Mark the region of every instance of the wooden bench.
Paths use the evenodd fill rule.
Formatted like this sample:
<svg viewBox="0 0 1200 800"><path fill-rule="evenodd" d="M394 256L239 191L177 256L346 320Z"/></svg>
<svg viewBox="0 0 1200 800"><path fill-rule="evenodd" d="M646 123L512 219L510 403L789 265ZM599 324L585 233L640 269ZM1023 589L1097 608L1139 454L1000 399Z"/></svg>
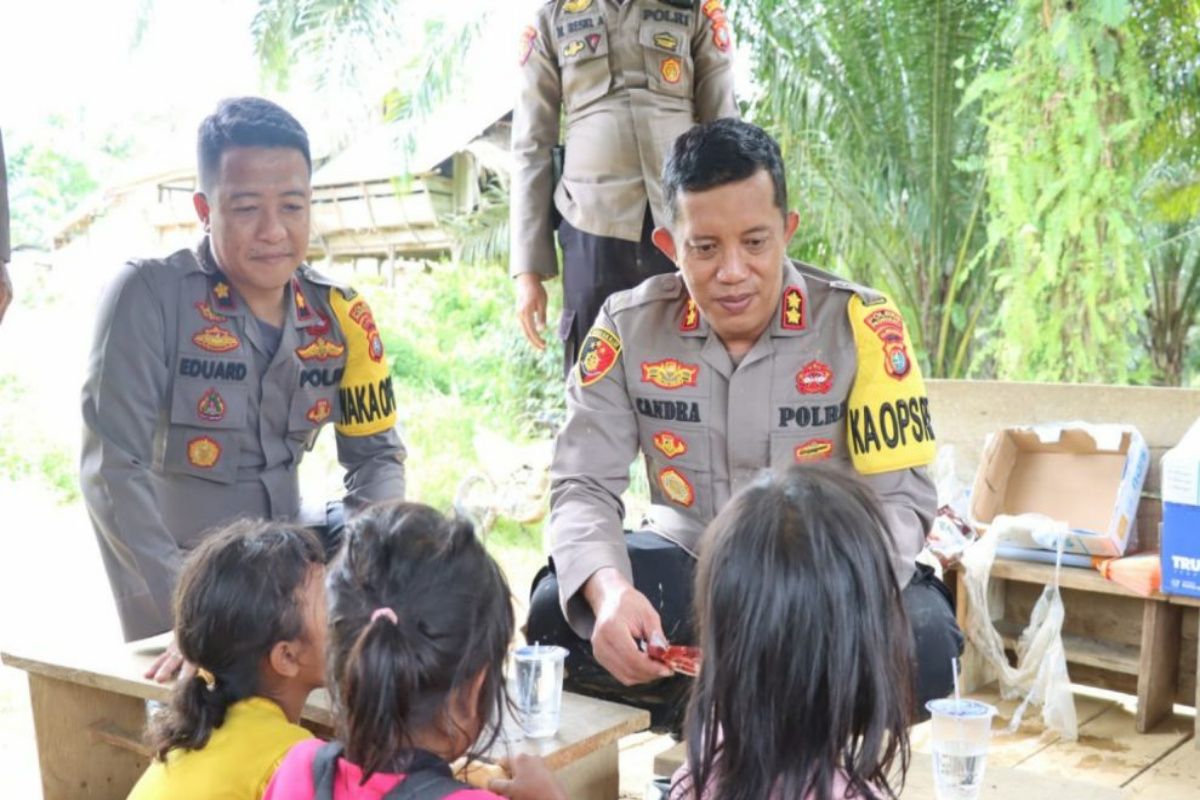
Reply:
<svg viewBox="0 0 1200 800"><path fill-rule="evenodd" d="M146 700L166 702L172 689L141 677L156 652L161 652L162 638L84 653L72 650L69 640L0 652L2 663L28 673L44 800L123 800L148 764L150 755L141 738L146 719ZM540 740L523 739L515 722L508 719L504 733L513 754L523 752L541 755L567 788L571 800L616 800L619 790L618 739L649 728L650 718L646 711L565 692L563 699L560 730L554 737ZM333 724L327 693L320 691L312 693L302 715L302 723L318 735L329 736Z"/></svg>
<svg viewBox="0 0 1200 800"><path fill-rule="evenodd" d="M1200 660L1200 599L1157 595L1149 599L1128 591L1089 569L1063 567L1061 585L1065 610L1064 643L1072 681L1138 695L1137 730L1146 732L1171 712L1172 703L1196 706L1200 701L1196 663ZM1200 390L972 381L929 381L930 406L940 447L954 446L957 477L970 487L987 434L1004 427L1080 420L1095 423L1129 423L1138 428L1151 450L1151 463L1137 517L1138 551L1158 549L1161 517L1160 460L1163 453L1176 444L1200 412ZM1008 643L1015 642L1045 584L1053 578L1053 566L997 558L989 587L988 608L997 628ZM995 679L968 644L962 681L968 691ZM967 608L960 570L957 588L959 623L965 626ZM1196 740L1200 748L1200 720Z"/></svg>

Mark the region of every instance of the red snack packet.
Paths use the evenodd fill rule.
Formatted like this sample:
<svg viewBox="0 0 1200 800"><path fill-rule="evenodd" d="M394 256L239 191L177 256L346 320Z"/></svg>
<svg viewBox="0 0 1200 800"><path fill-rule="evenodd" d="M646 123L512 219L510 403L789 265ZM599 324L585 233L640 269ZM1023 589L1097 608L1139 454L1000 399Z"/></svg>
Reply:
<svg viewBox="0 0 1200 800"><path fill-rule="evenodd" d="M654 644L647 644L646 653L652 659L665 664L677 672L694 678L699 673L701 658L700 648L692 646L670 645L666 647Z"/></svg>

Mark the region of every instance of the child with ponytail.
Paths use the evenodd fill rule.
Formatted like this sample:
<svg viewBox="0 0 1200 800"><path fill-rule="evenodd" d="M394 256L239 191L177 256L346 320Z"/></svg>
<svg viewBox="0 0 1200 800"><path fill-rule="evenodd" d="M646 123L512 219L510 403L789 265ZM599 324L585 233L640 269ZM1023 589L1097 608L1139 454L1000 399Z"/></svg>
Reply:
<svg viewBox="0 0 1200 800"><path fill-rule="evenodd" d="M323 547L310 531L284 523L240 521L206 540L191 553L182 570L174 598L175 636L182 655L196 668L194 676L181 675L169 705L152 723L150 741L156 757L130 793L129 800L211 800L258 800L289 747L312 735L297 724L308 693L324 683L325 613Z"/></svg>
<svg viewBox="0 0 1200 800"><path fill-rule="evenodd" d="M502 669L514 625L509 589L501 572L476 537L469 522L449 519L423 504L393 503L368 508L348 523L343 552L334 563L329 580L329 671L338 739L331 744L311 739L292 748L269 785L264 800L438 800L496 800L496 792L471 788L453 779L448 764L461 756L486 751L497 739L506 697ZM559 800L566 796L539 759L519 755L512 765L514 779L494 781L491 789L518 800Z"/></svg>

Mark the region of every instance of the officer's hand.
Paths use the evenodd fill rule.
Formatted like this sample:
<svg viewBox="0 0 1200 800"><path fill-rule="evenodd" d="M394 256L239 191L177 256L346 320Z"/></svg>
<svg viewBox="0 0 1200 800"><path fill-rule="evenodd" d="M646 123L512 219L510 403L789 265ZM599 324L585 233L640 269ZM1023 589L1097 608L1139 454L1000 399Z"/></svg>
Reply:
<svg viewBox="0 0 1200 800"><path fill-rule="evenodd" d="M195 675L196 666L185 660L179 650L174 638L172 638L164 653L157 657L144 674L145 678L154 680L159 683L169 683L178 673L181 681L189 680Z"/></svg>
<svg viewBox="0 0 1200 800"><path fill-rule="evenodd" d="M672 670L665 665L650 659L638 646L637 641L665 641L659 615L645 596L638 591L615 568L603 568L591 576L583 588L584 596L595 613L595 623L591 640L595 659L624 685L640 684L672 675Z"/></svg>
<svg viewBox="0 0 1200 800"><path fill-rule="evenodd" d="M6 264L0 259L0 321L2 321L6 311L11 302L13 295L13 288L8 273Z"/></svg>
<svg viewBox="0 0 1200 800"><path fill-rule="evenodd" d="M524 334L532 346L538 350L545 349L546 343L540 334L546 329L547 292L542 284L543 276L534 272L527 272L516 275L517 312Z"/></svg>
<svg viewBox="0 0 1200 800"><path fill-rule="evenodd" d="M488 785L488 790L513 800L567 800L567 793L540 757L519 753L506 766L513 778L493 778Z"/></svg>

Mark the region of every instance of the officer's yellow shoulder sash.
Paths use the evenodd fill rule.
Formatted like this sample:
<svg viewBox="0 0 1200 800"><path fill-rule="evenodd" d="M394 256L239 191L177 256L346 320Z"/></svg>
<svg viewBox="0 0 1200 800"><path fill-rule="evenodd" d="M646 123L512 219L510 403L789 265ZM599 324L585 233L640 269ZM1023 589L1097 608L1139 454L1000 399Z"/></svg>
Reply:
<svg viewBox="0 0 1200 800"><path fill-rule="evenodd" d="M396 406L391 376L379 331L366 300L352 291L330 288L330 303L347 345L347 356L343 376L339 386L340 414L335 427L338 433L354 437L370 436L392 428L396 421Z"/></svg>
<svg viewBox="0 0 1200 800"><path fill-rule="evenodd" d="M933 461L935 454L934 434L930 422L927 397L919 366L913 356L913 348L901 314L892 301L885 296L868 304L857 293L850 298L847 308L857 350L857 374L848 400L847 435L852 461L858 472L868 475L922 466Z"/></svg>

